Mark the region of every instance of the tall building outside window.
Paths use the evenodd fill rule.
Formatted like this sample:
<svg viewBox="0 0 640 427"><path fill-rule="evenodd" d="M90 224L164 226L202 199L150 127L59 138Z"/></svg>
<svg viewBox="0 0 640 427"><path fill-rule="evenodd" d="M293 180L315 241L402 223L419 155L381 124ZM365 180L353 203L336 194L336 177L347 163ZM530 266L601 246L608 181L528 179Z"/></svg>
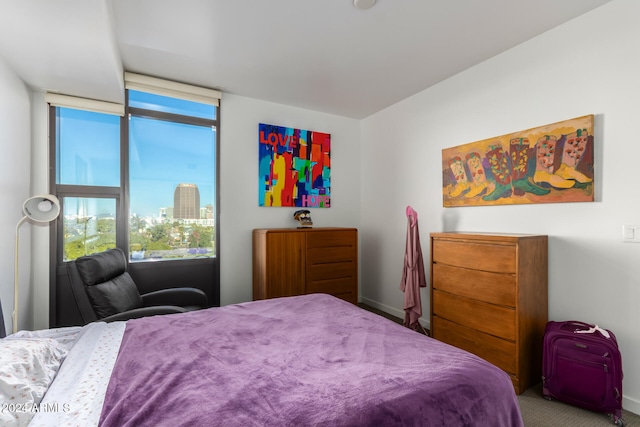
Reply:
<svg viewBox="0 0 640 427"><path fill-rule="evenodd" d="M179 219L200 219L200 196L198 188L196 184L178 184L174 193L174 218Z"/></svg>

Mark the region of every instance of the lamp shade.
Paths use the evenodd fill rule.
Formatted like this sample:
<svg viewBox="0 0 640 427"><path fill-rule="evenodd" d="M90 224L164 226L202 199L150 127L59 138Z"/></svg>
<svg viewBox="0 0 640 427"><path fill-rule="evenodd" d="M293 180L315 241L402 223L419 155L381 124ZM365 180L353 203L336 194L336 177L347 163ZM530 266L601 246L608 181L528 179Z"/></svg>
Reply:
<svg viewBox="0 0 640 427"><path fill-rule="evenodd" d="M359 9L364 10L371 8L376 2L376 0L354 0L354 6Z"/></svg>
<svg viewBox="0 0 640 427"><path fill-rule="evenodd" d="M60 212L60 203L56 196L49 194L47 195L39 195L31 197L24 202L23 209L24 214L30 219L39 222L49 222L57 218Z"/></svg>

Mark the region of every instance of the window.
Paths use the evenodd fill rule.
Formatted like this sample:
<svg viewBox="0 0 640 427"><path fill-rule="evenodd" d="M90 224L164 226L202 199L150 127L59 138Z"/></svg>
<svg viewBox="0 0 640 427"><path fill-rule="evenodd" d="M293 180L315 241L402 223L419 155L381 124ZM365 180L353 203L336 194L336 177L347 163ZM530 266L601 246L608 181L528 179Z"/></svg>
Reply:
<svg viewBox="0 0 640 427"><path fill-rule="evenodd" d="M215 173L217 136L217 128L215 120L215 107L208 105L129 90L129 148L130 220L129 235L132 260L205 257L215 255L215 207L216 194Z"/></svg>
<svg viewBox="0 0 640 427"><path fill-rule="evenodd" d="M120 118L114 115L91 112L68 108L59 108L57 112L58 148L58 175L57 183L67 185L82 185L107 186L118 187L120 183Z"/></svg>
<svg viewBox="0 0 640 427"><path fill-rule="evenodd" d="M117 246L128 252L131 261L138 262L153 260L208 258L216 256L218 117L218 102L201 102L220 95L213 91L126 73L127 93L124 117L117 114L118 108L108 112L97 112L100 108L83 109L83 101L63 103L51 102L52 133L55 137L52 142L55 185L53 191L61 201L63 215L57 238L58 263L72 260L84 255L103 251Z"/></svg>
<svg viewBox="0 0 640 427"><path fill-rule="evenodd" d="M56 157L55 192L60 200L62 209L61 249L58 258L65 262L85 255L116 247L116 224L121 197L121 162L120 117L116 115L93 112L64 107L53 107L52 121L55 125Z"/></svg>
<svg viewBox="0 0 640 427"><path fill-rule="evenodd" d="M116 200L109 198L92 198L64 197L64 207L62 212L64 241L64 261L72 260L85 255L103 251L107 249L116 247Z"/></svg>

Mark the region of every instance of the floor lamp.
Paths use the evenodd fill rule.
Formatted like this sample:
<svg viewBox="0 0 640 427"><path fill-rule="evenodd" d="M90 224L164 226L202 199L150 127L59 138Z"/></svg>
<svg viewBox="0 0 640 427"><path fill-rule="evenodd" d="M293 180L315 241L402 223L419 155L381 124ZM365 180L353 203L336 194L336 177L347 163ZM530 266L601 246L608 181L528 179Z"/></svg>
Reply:
<svg viewBox="0 0 640 427"><path fill-rule="evenodd" d="M14 285L13 329L13 333L17 333L17 318L19 295L18 297L19 285L18 279L19 257L19 229L22 223L28 219L40 223L47 223L57 218L60 213L60 203L56 196L49 194L47 195L39 195L31 197L24 202L23 207L23 211L24 215L17 224L16 229L15 254Z"/></svg>

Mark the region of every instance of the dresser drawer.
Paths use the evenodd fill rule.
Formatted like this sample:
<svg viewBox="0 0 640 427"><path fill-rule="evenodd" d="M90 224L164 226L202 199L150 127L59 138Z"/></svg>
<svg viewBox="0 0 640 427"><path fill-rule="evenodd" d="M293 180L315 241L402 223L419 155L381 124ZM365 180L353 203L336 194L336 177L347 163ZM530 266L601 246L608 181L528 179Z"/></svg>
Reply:
<svg viewBox="0 0 640 427"><path fill-rule="evenodd" d="M434 239L433 244L433 257L432 261L435 263L441 263L452 266L491 272L510 273L516 273L516 253L515 246L503 244L491 244L456 241L438 240Z"/></svg>
<svg viewBox="0 0 640 427"><path fill-rule="evenodd" d="M326 264L319 264L308 266L306 270L307 280L308 282L323 280L351 277L356 277L357 270L355 261L349 261L345 262L331 263L329 268Z"/></svg>
<svg viewBox="0 0 640 427"><path fill-rule="evenodd" d="M433 289L433 315L441 318L446 319L461 325L470 327L485 333L508 340L514 341L516 337L515 328L515 310L513 309L491 304L460 296Z"/></svg>
<svg viewBox="0 0 640 427"><path fill-rule="evenodd" d="M476 270L472 270L449 266L444 264L434 264L432 267L433 278L432 283L433 288L442 291L490 303L504 306L515 307L516 303L516 277L512 274L503 274Z"/></svg>
<svg viewBox="0 0 640 427"><path fill-rule="evenodd" d="M516 346L514 342L504 340L452 322L437 316L433 316L431 328L433 337L438 340L470 352L484 359L512 375L516 372Z"/></svg>
<svg viewBox="0 0 640 427"><path fill-rule="evenodd" d="M337 278L339 279L325 280L321 280L311 281L307 283L306 292L307 294L314 293L326 293L348 301L357 304L357 284L353 278Z"/></svg>
<svg viewBox="0 0 640 427"><path fill-rule="evenodd" d="M356 237L356 230L340 231L325 231L319 232L311 230L306 233L307 249L320 248L331 248L343 246L346 247L355 247Z"/></svg>
<svg viewBox="0 0 640 427"><path fill-rule="evenodd" d="M327 264L339 262L349 262L354 261L357 257L357 251L355 247L351 246L340 246L327 248L318 247L307 250L307 264L314 265Z"/></svg>

